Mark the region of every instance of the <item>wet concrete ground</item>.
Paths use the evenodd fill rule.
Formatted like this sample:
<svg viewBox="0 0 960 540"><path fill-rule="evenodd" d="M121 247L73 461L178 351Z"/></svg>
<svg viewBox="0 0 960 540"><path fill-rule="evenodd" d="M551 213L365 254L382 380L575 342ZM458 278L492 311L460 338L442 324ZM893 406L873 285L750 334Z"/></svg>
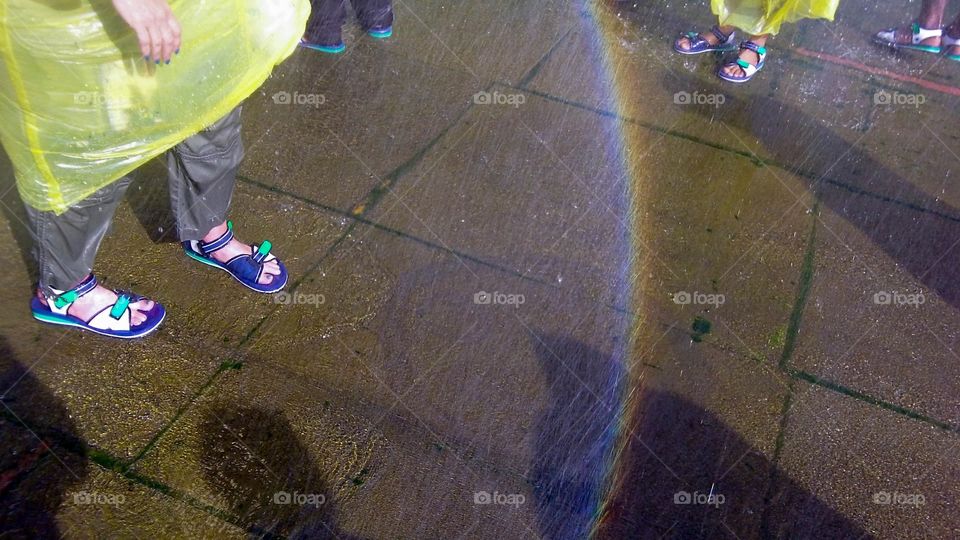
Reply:
<svg viewBox="0 0 960 540"><path fill-rule="evenodd" d="M960 137L955 132L959 65L920 54L893 56L867 43L871 30L911 18L914 6L841 5L837 23L807 22L787 29L770 44L769 67L744 88L714 82L711 58L680 59L667 52L675 31L710 21L706 7L600 6L548 2L475 5L397 2L397 35L376 43L350 28L347 53L334 57L299 50L244 107L246 154L232 216L242 239L270 238L292 274L287 297L257 296L185 258L171 236L163 170L155 163L140 170L95 268L108 283L157 297L170 311L161 332L142 342L120 344L32 323L26 305L34 272L16 190L4 194L0 231L10 286L0 291L0 389L2 527L11 536L227 538L234 537L427 538L737 538L909 538L957 536L958 335L960 189L951 181L960 162ZM677 104L679 91L708 97L713 103Z"/></svg>

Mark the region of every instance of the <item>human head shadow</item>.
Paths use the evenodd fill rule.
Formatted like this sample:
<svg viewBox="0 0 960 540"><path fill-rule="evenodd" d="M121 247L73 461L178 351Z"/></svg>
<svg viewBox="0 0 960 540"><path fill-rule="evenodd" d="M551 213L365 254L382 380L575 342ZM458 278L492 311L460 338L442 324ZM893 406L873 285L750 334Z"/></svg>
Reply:
<svg viewBox="0 0 960 540"><path fill-rule="evenodd" d="M538 525L542 537L555 540L587 538L592 525L595 511L602 500L606 469L615 440L620 394L624 380L623 361L615 354L604 353L582 342L566 337L548 334L534 339L534 347L549 390L548 405L545 413L538 421L529 478L532 485Z"/></svg>
<svg viewBox="0 0 960 540"><path fill-rule="evenodd" d="M0 441L4 450L0 458L0 538L61 538L64 533L57 524L56 515L62 504L74 502L71 498L83 494L71 492L80 486L87 475L86 445L77 435L78 430L61 400L42 384L16 356L5 338L0 336Z"/></svg>
<svg viewBox="0 0 960 540"><path fill-rule="evenodd" d="M717 538L721 537L754 538L872 538L863 529L787 477L766 457L711 412L673 392L646 390L639 394L637 405L624 427L627 442L617 468L616 488L599 523L597 538Z"/></svg>
<svg viewBox="0 0 960 540"><path fill-rule="evenodd" d="M822 205L854 226L925 287L954 307L960 309L960 250L954 246L960 235L960 210L917 187L908 179L885 166L870 152L846 140L822 121L807 115L795 106L764 95L741 96L731 86L704 80L674 70L661 78L661 84L668 92L697 91L725 94L726 100L722 107L690 105L690 109L727 125L734 131L741 131L753 134L777 163L806 182ZM947 159L956 159L944 148L935 142L930 151L942 151ZM740 143L734 140L730 145L740 151Z"/></svg>
<svg viewBox="0 0 960 540"><path fill-rule="evenodd" d="M309 451L300 441L281 411L222 403L211 406L205 413L202 428L203 442L201 464L208 484L215 486L230 503L230 511L239 518L240 524L256 537L317 538L333 538L351 540L358 538L337 529L337 509L325 476L315 463ZM294 500L295 494L320 497L301 498L310 504L285 503L286 499Z"/></svg>

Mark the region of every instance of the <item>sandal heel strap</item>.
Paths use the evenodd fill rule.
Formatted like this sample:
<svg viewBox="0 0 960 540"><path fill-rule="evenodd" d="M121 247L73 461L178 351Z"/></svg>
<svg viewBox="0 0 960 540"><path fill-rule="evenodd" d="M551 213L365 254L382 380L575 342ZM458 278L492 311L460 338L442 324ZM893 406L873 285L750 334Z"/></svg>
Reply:
<svg viewBox="0 0 960 540"><path fill-rule="evenodd" d="M941 36L941 42L943 46L953 46L960 45L960 37L956 38L951 37L944 31Z"/></svg>
<svg viewBox="0 0 960 540"><path fill-rule="evenodd" d="M923 41L932 37L940 37L944 34L941 28L928 29L922 27L917 23L913 23L911 28L912 32L912 43L915 45L919 44Z"/></svg>
<svg viewBox="0 0 960 540"><path fill-rule="evenodd" d="M53 305L56 309L65 311L69 306L79 298L93 290L97 287L98 281L94 274L91 274L75 287L71 289L63 291L50 287L49 290L56 294L48 299L48 304L52 300Z"/></svg>
<svg viewBox="0 0 960 540"><path fill-rule="evenodd" d="M204 255L208 255L224 247L230 243L234 237L232 230L232 228L228 227L227 231L217 239L210 242L199 242L200 250Z"/></svg>
<svg viewBox="0 0 960 540"><path fill-rule="evenodd" d="M731 32L730 34L724 34L716 24L710 30L713 34L719 41L721 45L729 42L733 37L735 32Z"/></svg>

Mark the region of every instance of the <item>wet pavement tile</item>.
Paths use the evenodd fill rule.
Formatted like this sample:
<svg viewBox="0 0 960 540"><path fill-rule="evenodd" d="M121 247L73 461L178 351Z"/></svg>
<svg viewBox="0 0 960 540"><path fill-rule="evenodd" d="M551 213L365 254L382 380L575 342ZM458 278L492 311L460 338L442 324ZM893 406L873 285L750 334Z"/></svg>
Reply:
<svg viewBox="0 0 960 540"><path fill-rule="evenodd" d="M576 290L613 306L626 307L614 284L601 276L616 277L623 269L628 256L622 248L628 233L628 213L624 203L626 176L615 140L617 127L613 122L598 115L500 87L504 95L517 98L516 104L477 104L457 127L449 132L423 161L389 191L379 195L380 199L368 213L369 219L449 248L474 254L523 276L566 289ZM570 137L569 130L576 129L583 137Z"/></svg>
<svg viewBox="0 0 960 540"><path fill-rule="evenodd" d="M960 529L960 522L954 510L959 502L954 480L958 476L956 435L821 387L798 381L789 412L780 461L781 471L771 489L768 520L771 534L798 538L831 537L877 537L881 538L954 537Z"/></svg>
<svg viewBox="0 0 960 540"><path fill-rule="evenodd" d="M165 538L245 538L245 532L219 515L216 509L203 507L181 499L178 493L162 493L153 486L146 486L84 460L54 445L30 471L19 477L0 494L6 518L20 521L21 529L4 529L12 537L121 538L147 538L162 533Z"/></svg>
<svg viewBox="0 0 960 540"><path fill-rule="evenodd" d="M389 181L409 165L467 110L475 93L482 88L474 78L460 71L413 62L382 51L368 50L345 53L343 62L313 51L299 50L245 103L244 132L247 154L240 173L246 179L332 207L349 211L383 181Z"/></svg>
<svg viewBox="0 0 960 540"><path fill-rule="evenodd" d="M783 403L789 393L790 380L786 375L751 358L706 342L694 343L689 334L650 317L638 339L645 347L632 353L634 379L624 417L624 447L613 482L614 491L598 528L598 538L677 538L734 536L741 538L758 538L762 526L766 490L774 470Z"/></svg>
<svg viewBox="0 0 960 540"><path fill-rule="evenodd" d="M814 271L791 366L820 378L954 426L960 426L960 411L954 398L959 389L956 350L959 338L954 323L957 298L951 292L958 278L956 254L951 248L956 241L957 223L928 213L903 209L891 213L888 205L866 196L825 192L818 222Z"/></svg>
<svg viewBox="0 0 960 540"><path fill-rule="evenodd" d="M748 159L686 141L655 136L635 127L634 140L647 141L651 147L640 163L655 164L641 196L645 210L638 222L656 232L641 236L640 265L655 277L637 284L645 309L657 309L658 317L699 340L715 341L771 367L778 364L800 281L813 220L810 210L814 199L806 190L804 181L782 170L759 166ZM668 185L658 180L664 177L672 178ZM697 160L689 160L686 155L697 155Z"/></svg>
<svg viewBox="0 0 960 540"><path fill-rule="evenodd" d="M548 0L541 2L513 2L494 5L476 4L453 4L417 1L397 2L394 8L396 19L394 36L382 44L375 44L412 60L455 69L468 73L478 82L499 81L516 84L545 56L564 33L574 26L582 8L576 3Z"/></svg>

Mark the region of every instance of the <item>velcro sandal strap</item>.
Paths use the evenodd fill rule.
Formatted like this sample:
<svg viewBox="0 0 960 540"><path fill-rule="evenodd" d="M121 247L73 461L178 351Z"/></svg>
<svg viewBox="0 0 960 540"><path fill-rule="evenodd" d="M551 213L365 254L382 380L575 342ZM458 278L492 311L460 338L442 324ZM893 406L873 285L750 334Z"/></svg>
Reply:
<svg viewBox="0 0 960 540"><path fill-rule="evenodd" d="M719 41L721 45L728 42L734 33L732 32L729 34L725 34L721 31L717 25L714 25L710 30L713 34Z"/></svg>
<svg viewBox="0 0 960 540"><path fill-rule="evenodd" d="M54 306L58 309L63 309L71 304L82 296L96 288L98 281L92 272L88 277L75 287L66 291L59 291L55 289L50 289L58 294L53 298Z"/></svg>
<svg viewBox="0 0 960 540"><path fill-rule="evenodd" d="M226 246L233 240L234 236L232 231L232 227L228 226L227 231L217 239L210 242L200 242L200 249L204 255L208 255Z"/></svg>
<svg viewBox="0 0 960 540"><path fill-rule="evenodd" d="M765 47L759 45L751 41L748 40L741 43L740 48L750 50L756 53L761 56L765 55L766 51Z"/></svg>
<svg viewBox="0 0 960 540"><path fill-rule="evenodd" d="M122 293L118 295L118 299L110 311L110 317L116 320L120 319L126 311L132 299L128 294Z"/></svg>
<svg viewBox="0 0 960 540"><path fill-rule="evenodd" d="M259 246L256 251L251 257L255 263L260 264L266 259L270 252L272 245L270 241L264 240Z"/></svg>

